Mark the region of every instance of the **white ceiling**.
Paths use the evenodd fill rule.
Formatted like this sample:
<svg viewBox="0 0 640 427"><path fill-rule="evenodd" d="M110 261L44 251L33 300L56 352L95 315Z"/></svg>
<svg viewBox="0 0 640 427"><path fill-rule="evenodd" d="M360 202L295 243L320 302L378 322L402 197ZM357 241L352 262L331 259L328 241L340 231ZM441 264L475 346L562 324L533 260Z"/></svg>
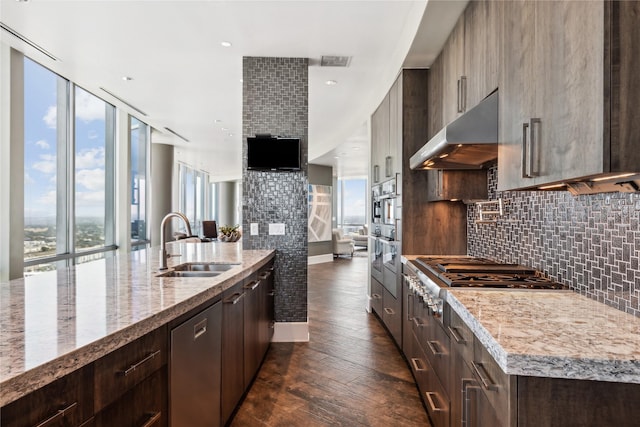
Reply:
<svg viewBox="0 0 640 427"><path fill-rule="evenodd" d="M154 132L153 141L176 145L177 157L211 174L216 180L239 179L241 175L242 118L242 56L310 57L309 80L309 163L333 165L338 176L365 176L367 172L369 137L368 120L402 67L428 67L436 56L467 1L401 1L397 0L351 1L178 1L0 0L0 21L58 58L54 61L3 30L0 40L97 95L130 112L161 132ZM347 68L319 67L321 55L342 55L352 57ZM105 89L148 115L143 117L101 89ZM166 132L166 127L189 139L188 143ZM221 47L222 41L231 41L232 47ZM335 80L337 85L327 86L326 80Z"/></svg>

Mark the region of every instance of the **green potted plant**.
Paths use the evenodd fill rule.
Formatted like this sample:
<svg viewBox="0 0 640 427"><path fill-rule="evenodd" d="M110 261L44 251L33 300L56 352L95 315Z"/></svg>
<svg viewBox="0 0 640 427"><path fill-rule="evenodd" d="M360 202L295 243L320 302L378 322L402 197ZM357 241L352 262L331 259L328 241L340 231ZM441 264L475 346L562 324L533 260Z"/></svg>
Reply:
<svg viewBox="0 0 640 427"><path fill-rule="evenodd" d="M234 226L221 226L219 229L218 240L224 242L234 242L240 239L241 233L239 229L239 224Z"/></svg>

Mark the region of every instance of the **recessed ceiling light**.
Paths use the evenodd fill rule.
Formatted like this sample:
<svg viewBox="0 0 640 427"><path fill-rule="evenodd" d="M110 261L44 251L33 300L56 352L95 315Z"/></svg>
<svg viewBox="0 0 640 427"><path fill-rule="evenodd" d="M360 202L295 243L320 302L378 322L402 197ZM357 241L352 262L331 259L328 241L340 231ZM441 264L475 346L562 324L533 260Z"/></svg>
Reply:
<svg viewBox="0 0 640 427"><path fill-rule="evenodd" d="M124 81L132 81L133 79L132 77L128 76L123 76L122 79Z"/></svg>
<svg viewBox="0 0 640 427"><path fill-rule="evenodd" d="M221 46L226 47L231 47L232 45L232 43L228 41L223 41L219 44L221 44Z"/></svg>
<svg viewBox="0 0 640 427"><path fill-rule="evenodd" d="M324 83L329 86L337 85L337 81L333 80L328 80Z"/></svg>
<svg viewBox="0 0 640 427"><path fill-rule="evenodd" d="M242 83L243 81L243 79L241 79L238 81Z"/></svg>
<svg viewBox="0 0 640 427"><path fill-rule="evenodd" d="M229 133L228 135L229 137L233 137L235 135L233 133Z"/></svg>
<svg viewBox="0 0 640 427"><path fill-rule="evenodd" d="M215 123L219 123L223 121L219 119L215 119L214 122Z"/></svg>
<svg viewBox="0 0 640 427"><path fill-rule="evenodd" d="M222 126L221 131L225 132L223 131L228 131L229 129L225 127L223 127Z"/></svg>

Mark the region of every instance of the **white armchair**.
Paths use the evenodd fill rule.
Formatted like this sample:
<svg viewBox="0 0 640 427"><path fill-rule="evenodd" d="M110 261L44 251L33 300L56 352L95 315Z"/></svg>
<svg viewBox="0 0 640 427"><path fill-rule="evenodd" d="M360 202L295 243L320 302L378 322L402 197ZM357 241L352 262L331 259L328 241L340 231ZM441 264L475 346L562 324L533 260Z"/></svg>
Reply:
<svg viewBox="0 0 640 427"><path fill-rule="evenodd" d="M349 233L348 237L354 241L354 245L361 247L368 248L368 239L369 239L367 226L366 224L360 229L359 229L357 233L353 232Z"/></svg>
<svg viewBox="0 0 640 427"><path fill-rule="evenodd" d="M353 258L354 246L354 241L349 238L345 238L341 229L332 229L332 236L333 252L334 258L340 255L349 255Z"/></svg>

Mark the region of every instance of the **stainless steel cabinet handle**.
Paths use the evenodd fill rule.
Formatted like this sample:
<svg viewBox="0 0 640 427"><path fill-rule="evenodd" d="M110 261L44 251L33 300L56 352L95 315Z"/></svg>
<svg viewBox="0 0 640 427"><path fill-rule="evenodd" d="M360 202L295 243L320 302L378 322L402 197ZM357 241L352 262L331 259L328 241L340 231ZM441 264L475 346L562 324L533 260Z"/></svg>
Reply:
<svg viewBox="0 0 640 427"><path fill-rule="evenodd" d="M256 280L258 281L252 281L249 283L243 286L244 289L250 290L254 290L261 284L261 280Z"/></svg>
<svg viewBox="0 0 640 427"><path fill-rule="evenodd" d="M478 390L477 382L473 379L466 378L462 378L462 421L462 427L470 427L474 425L471 412L471 403L473 398L468 396L469 392L474 392Z"/></svg>
<svg viewBox="0 0 640 427"><path fill-rule="evenodd" d="M268 296L272 297L275 296L275 291L270 291L272 292L269 292Z"/></svg>
<svg viewBox="0 0 640 427"><path fill-rule="evenodd" d="M482 363L478 362L472 361L472 367L474 371L480 380L483 387L487 390L498 391L498 385L492 382L485 370Z"/></svg>
<svg viewBox="0 0 640 427"><path fill-rule="evenodd" d="M437 197L443 197L443 170L439 169L438 169L436 174L437 178Z"/></svg>
<svg viewBox="0 0 640 427"><path fill-rule="evenodd" d="M373 170L373 181L376 183L378 183L380 179L379 169L379 165L374 165Z"/></svg>
<svg viewBox="0 0 640 427"><path fill-rule="evenodd" d="M413 301L412 301L414 297L411 293L407 295L407 320L409 321L413 321Z"/></svg>
<svg viewBox="0 0 640 427"><path fill-rule="evenodd" d="M461 79L458 79L457 82L457 112L460 113L464 111L462 111L461 98Z"/></svg>
<svg viewBox="0 0 640 427"><path fill-rule="evenodd" d="M434 354L432 355L439 357L443 355L444 353L440 351L437 350L436 345L440 346L439 345L436 341L426 341L430 351Z"/></svg>
<svg viewBox="0 0 640 427"><path fill-rule="evenodd" d="M522 147L522 178L529 178L531 177L528 172L527 167L528 163L527 159L528 149L529 144L528 141L528 133L529 123L523 123L522 128L523 126Z"/></svg>
<svg viewBox="0 0 640 427"><path fill-rule="evenodd" d="M420 318L419 317L415 317L414 316L413 321L415 325L415 326L419 328L424 326L424 324Z"/></svg>
<svg viewBox="0 0 640 427"><path fill-rule="evenodd" d="M152 353L151 353L141 360L136 363L131 365L130 367L123 371L120 371L123 376L126 376L132 373L141 366L147 362L151 360L157 356L160 355L161 351L162 350L158 350Z"/></svg>
<svg viewBox="0 0 640 427"><path fill-rule="evenodd" d="M157 413L152 413L148 414L149 416L148 420L140 427L150 427L160 420L161 416L161 412L155 412Z"/></svg>
<svg viewBox="0 0 640 427"><path fill-rule="evenodd" d="M467 76L461 76L461 105L461 112L465 112L466 110L467 87L466 77Z"/></svg>
<svg viewBox="0 0 640 427"><path fill-rule="evenodd" d="M451 335L458 344L462 344L466 343L466 340L458 333L457 328L454 328L450 326L447 326L448 329Z"/></svg>
<svg viewBox="0 0 640 427"><path fill-rule="evenodd" d="M53 425L58 422L62 418L63 418L72 410L78 405L78 402L75 402L62 409L57 410L57 412L41 422L35 425L35 427L47 427Z"/></svg>
<svg viewBox="0 0 640 427"><path fill-rule="evenodd" d="M395 315L395 313L393 309L389 308L384 308L384 310L387 314L391 315Z"/></svg>
<svg viewBox="0 0 640 427"><path fill-rule="evenodd" d="M373 294L372 295L372 299L379 299L382 297L379 294L375 293Z"/></svg>
<svg viewBox="0 0 640 427"><path fill-rule="evenodd" d="M207 318L206 318L194 325L194 334L193 339L194 341L207 332Z"/></svg>
<svg viewBox="0 0 640 427"><path fill-rule="evenodd" d="M391 177L392 173L392 157L390 156L386 156L385 161L385 177Z"/></svg>
<svg viewBox="0 0 640 427"><path fill-rule="evenodd" d="M228 304L237 304L245 295L245 293L244 292L240 293L241 292L237 292L235 293L223 301L223 303Z"/></svg>
<svg viewBox="0 0 640 427"><path fill-rule="evenodd" d="M531 118L530 123L530 131L529 154L529 163L528 168L530 177L538 177L538 172L534 168L534 148L539 147L540 141L540 136L541 118Z"/></svg>
<svg viewBox="0 0 640 427"><path fill-rule="evenodd" d="M422 366L424 366L424 363L419 359L415 358L411 358L411 362L413 366L414 371L419 372L428 370L425 367L420 367L420 364L422 364Z"/></svg>
<svg viewBox="0 0 640 427"><path fill-rule="evenodd" d="M425 395L429 406L431 410L431 412L440 412L445 410L445 408L437 407L434 400L434 395L437 399L437 393L433 392L425 392Z"/></svg>
<svg viewBox="0 0 640 427"><path fill-rule="evenodd" d="M264 280L270 277L272 273L271 271L266 271L268 272L263 272L259 275L259 279Z"/></svg>

